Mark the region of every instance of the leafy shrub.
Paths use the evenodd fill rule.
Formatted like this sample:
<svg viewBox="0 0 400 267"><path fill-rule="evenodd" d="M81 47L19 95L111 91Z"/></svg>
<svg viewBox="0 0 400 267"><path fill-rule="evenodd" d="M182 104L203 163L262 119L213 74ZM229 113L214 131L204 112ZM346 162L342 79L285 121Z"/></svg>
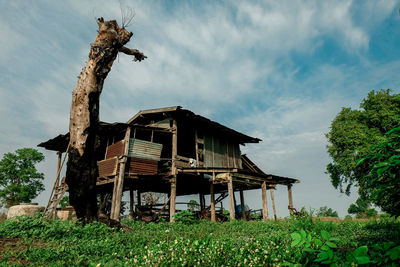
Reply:
<svg viewBox="0 0 400 267"><path fill-rule="evenodd" d="M174 221L178 223L189 224L193 224L198 222L198 220L196 218L194 213L188 210L184 210L177 212L174 217Z"/></svg>
<svg viewBox="0 0 400 267"><path fill-rule="evenodd" d="M353 219L351 215L346 215L344 218L344 220L352 220Z"/></svg>
<svg viewBox="0 0 400 267"><path fill-rule="evenodd" d="M328 206L323 206L325 207L320 207L318 211L317 212L317 216L320 217L338 217L338 213L332 209L327 207Z"/></svg>
<svg viewBox="0 0 400 267"><path fill-rule="evenodd" d="M300 232L295 232L291 234L293 240L291 244L292 247L301 247L303 251L307 253L307 254L304 264L308 265L312 265L313 262L319 264L337 264L341 258L342 259L341 263L347 266L353 266L353 264L363 265L371 263L377 266L383 265L385 266L390 265L394 266L400 259L400 246L395 246L395 242L386 242L374 244L371 246L372 250L368 250L368 246L364 245L357 248L352 251L346 251L345 253L339 249L337 243L339 239L331 236L327 231L322 230L320 234L321 238L316 237L301 229ZM289 266L294 265L287 261L285 264Z"/></svg>

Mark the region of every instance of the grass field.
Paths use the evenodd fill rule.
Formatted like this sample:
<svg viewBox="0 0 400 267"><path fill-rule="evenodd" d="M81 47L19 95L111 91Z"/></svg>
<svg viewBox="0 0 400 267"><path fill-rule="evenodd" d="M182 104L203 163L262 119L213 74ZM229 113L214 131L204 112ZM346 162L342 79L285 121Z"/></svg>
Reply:
<svg viewBox="0 0 400 267"><path fill-rule="evenodd" d="M130 229L112 229L103 224L97 223L81 226L71 221L50 221L42 219L25 217L5 221L0 224L0 261L3 266L17 265L52 266L144 266L294 266L294 264L311 265L332 262L337 265L366 263L370 265L396 266L399 262L400 246L400 224L398 220L388 219L377 221L369 221L313 222L311 218L290 218L284 221L256 222L235 221L226 223L213 223L206 221L191 224L175 223L146 223L131 221L124 222ZM327 256L326 260L321 260L325 255L325 251Z"/></svg>

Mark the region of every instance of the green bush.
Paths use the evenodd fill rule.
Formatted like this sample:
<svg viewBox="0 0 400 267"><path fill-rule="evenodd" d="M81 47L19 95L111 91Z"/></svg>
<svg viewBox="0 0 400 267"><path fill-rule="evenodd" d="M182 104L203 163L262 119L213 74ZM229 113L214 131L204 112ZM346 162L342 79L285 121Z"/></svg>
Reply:
<svg viewBox="0 0 400 267"><path fill-rule="evenodd" d="M174 217L174 221L178 223L189 224L193 224L198 222L198 221L195 216L195 214L191 211L187 210L183 210L177 212Z"/></svg>

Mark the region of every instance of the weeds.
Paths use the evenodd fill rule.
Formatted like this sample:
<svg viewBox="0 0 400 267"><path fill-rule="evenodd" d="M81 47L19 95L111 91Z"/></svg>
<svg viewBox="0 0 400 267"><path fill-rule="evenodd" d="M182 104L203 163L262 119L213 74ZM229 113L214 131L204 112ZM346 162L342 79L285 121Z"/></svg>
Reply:
<svg viewBox="0 0 400 267"><path fill-rule="evenodd" d="M71 221L64 222L25 217L7 220L0 224L0 239L15 238L26 244L16 251L12 246L2 247L0 251L0 265L7 266L20 264L11 259L20 259L21 265L52 266L64 265L115 266L125 265L154 266L218 266L222 265L229 266L262 266L283 265L284 263L318 265L327 263L342 265L346 263L347 251L354 253L359 247L366 246L368 250L364 256L364 249L351 255L358 257L368 256L372 264L389 265L398 260L400 228L398 221L372 222L345 221L340 223L312 221L308 218L292 219L276 222L236 221L224 223L214 223L202 221L191 224L191 214L177 214L177 223L148 223L129 221L122 222L130 227L133 231L116 230L99 223L82 226ZM382 242L376 242L379 233ZM329 250L333 253L331 257Z"/></svg>

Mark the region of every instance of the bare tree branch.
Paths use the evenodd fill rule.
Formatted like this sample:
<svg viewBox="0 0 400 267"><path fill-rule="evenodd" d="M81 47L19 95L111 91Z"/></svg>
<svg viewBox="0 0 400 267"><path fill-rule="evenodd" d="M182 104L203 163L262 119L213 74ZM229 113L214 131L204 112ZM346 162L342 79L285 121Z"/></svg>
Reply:
<svg viewBox="0 0 400 267"><path fill-rule="evenodd" d="M122 28L125 28L129 26L132 21L132 20L135 15L135 13L132 7L128 6L124 6L123 7L122 2L121 0L119 1L120 5L121 15L122 19L121 24L122 24Z"/></svg>
<svg viewBox="0 0 400 267"><path fill-rule="evenodd" d="M134 57L134 61L139 61L143 60L148 57L143 54L143 53L136 49L130 49L124 46L123 46L118 50L121 52L128 55L133 55Z"/></svg>

